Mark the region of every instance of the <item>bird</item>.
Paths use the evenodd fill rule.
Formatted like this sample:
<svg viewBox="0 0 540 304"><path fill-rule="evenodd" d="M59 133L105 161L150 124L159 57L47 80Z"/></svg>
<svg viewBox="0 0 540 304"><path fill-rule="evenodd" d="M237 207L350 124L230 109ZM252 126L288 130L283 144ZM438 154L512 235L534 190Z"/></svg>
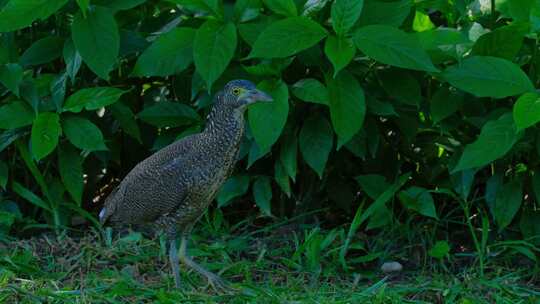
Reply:
<svg viewBox="0 0 540 304"><path fill-rule="evenodd" d="M202 132L185 137L163 148L137 164L124 178L105 200L104 206L99 213L99 219L102 225L119 226L142 226L164 233L169 244L169 257L176 289L181 287L179 268L179 261L204 276L215 290L228 290L228 286L219 276L205 269L190 258L187 254L187 246L194 224L200 219L216 196L220 188L233 171L238 158L240 146L245 129L244 113L249 105L260 102L270 102L274 99L268 94L260 90L250 81L241 79L228 82L221 91L216 94L205 126ZM180 237L179 253L176 243Z"/></svg>

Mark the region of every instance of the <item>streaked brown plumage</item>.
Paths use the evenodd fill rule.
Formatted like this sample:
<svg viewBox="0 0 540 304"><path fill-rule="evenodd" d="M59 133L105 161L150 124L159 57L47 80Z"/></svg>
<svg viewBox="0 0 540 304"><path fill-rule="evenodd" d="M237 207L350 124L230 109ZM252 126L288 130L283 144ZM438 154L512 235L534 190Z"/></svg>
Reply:
<svg viewBox="0 0 540 304"><path fill-rule="evenodd" d="M204 213L208 206L212 202L223 183L233 171L244 130L244 122L243 113L248 105L257 101L268 101L272 99L263 92L257 90L251 82L243 80L236 80L228 83L216 97L204 131L184 138L166 147L147 158L132 169L116 189L107 199L104 207L100 213L100 221L114 226L123 225L141 225L164 231L170 241L170 258L176 286L179 287L178 257L176 247L176 236L181 234L180 260L209 279L210 284L216 288L224 288L223 282L215 275L205 270L186 256L186 248L187 238L193 226Z"/></svg>

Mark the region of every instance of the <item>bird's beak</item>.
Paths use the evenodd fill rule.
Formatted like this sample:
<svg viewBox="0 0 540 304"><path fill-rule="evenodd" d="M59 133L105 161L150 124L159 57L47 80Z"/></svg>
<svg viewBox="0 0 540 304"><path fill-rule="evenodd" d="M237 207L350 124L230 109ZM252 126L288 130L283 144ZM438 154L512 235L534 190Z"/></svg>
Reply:
<svg viewBox="0 0 540 304"><path fill-rule="evenodd" d="M273 101L273 98L268 94L264 92L257 89L253 89L245 92L245 100L250 104L258 102L268 102Z"/></svg>

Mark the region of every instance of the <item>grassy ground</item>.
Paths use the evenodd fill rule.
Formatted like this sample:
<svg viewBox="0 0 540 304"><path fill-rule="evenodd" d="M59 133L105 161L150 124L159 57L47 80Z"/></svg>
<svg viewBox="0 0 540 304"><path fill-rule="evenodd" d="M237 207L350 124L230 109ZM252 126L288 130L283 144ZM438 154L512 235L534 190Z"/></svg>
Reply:
<svg viewBox="0 0 540 304"><path fill-rule="evenodd" d="M374 237L356 238L351 244L351 250L347 257L351 267L349 272L343 272L339 255L343 242L343 229L323 230L312 226L276 225L261 229L245 223L234 227L226 227L221 221L215 219L198 224L188 252L205 267L220 274L238 290L234 295L220 295L215 293L198 274L188 270L182 272L184 286L179 290L174 289L164 244L158 240L148 240L136 232L109 241L90 229L80 236L45 234L33 238L0 245L0 303L267 303L536 303L540 303L540 290L534 266L528 265L491 264L484 277L479 276L474 265L456 267L457 261L436 261L406 257L412 250L397 246L376 249ZM384 274L379 269L382 262L393 257L404 265L403 271L393 274ZM382 254L357 254L365 246Z"/></svg>

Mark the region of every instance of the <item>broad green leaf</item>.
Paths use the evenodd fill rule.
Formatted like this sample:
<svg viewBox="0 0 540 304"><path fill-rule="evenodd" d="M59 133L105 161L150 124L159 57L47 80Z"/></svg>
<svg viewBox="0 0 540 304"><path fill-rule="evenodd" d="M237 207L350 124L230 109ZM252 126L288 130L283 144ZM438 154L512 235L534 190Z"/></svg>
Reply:
<svg viewBox="0 0 540 304"><path fill-rule="evenodd" d="M57 113L44 112L39 114L33 122L31 134L31 147L33 156L36 160L40 160L52 152L58 144L59 137L61 133L60 119Z"/></svg>
<svg viewBox="0 0 540 304"><path fill-rule="evenodd" d="M54 36L50 36L39 40L34 43L24 52L20 58L20 64L25 67L29 66L38 65L50 62L60 57L61 56L64 44L64 40L60 37Z"/></svg>
<svg viewBox="0 0 540 304"><path fill-rule="evenodd" d="M10 0L4 7L0 9L0 32L9 32L24 28L31 25L35 20L44 20L54 13L66 4L69 0Z"/></svg>
<svg viewBox="0 0 540 304"><path fill-rule="evenodd" d="M464 102L464 93L461 92L454 89L449 88L445 86L440 88L434 93L430 102L430 109L431 117L434 123L438 123L441 121L457 112L462 106Z"/></svg>
<svg viewBox="0 0 540 304"><path fill-rule="evenodd" d="M417 32L421 32L431 30L435 28L435 26L430 19L429 15L428 15L423 12L419 10L417 10L415 14L415 17L413 21L413 30Z"/></svg>
<svg viewBox="0 0 540 304"><path fill-rule="evenodd" d="M63 50L63 58L66 65L66 72L74 83L77 74L82 64L82 59L79 53L76 49L72 39L68 39L65 43Z"/></svg>
<svg viewBox="0 0 540 304"><path fill-rule="evenodd" d="M298 140L297 136L291 132L286 132L282 141L281 140L280 153L280 161L284 169L289 177L294 181L296 181L297 167Z"/></svg>
<svg viewBox="0 0 540 304"><path fill-rule="evenodd" d="M439 259L441 259L447 256L449 256L448 255L450 251L450 247L447 241L437 241L431 249L429 250L428 254L433 257Z"/></svg>
<svg viewBox="0 0 540 304"><path fill-rule="evenodd" d="M180 5L184 8L194 12L200 13L204 13L213 15L219 19L222 19L223 12L222 1L216 0L167 0L167 1Z"/></svg>
<svg viewBox="0 0 540 304"><path fill-rule="evenodd" d="M518 99L514 105L513 110L513 117L518 131L530 127L534 125L540 121L540 95L537 93L525 93Z"/></svg>
<svg viewBox="0 0 540 304"><path fill-rule="evenodd" d="M241 38L251 46L253 46L260 35L269 25L276 21L275 15L269 16L261 15L256 21L240 24L238 26L239 33Z"/></svg>
<svg viewBox="0 0 540 304"><path fill-rule="evenodd" d="M258 160L262 158L270 152L270 148L264 150L259 147L256 141L252 141L251 144L248 157L248 163L246 169L248 169Z"/></svg>
<svg viewBox="0 0 540 304"><path fill-rule="evenodd" d="M366 99L368 112L372 113L379 116L399 116L395 110L394 107L392 103L387 101L383 102L369 95Z"/></svg>
<svg viewBox="0 0 540 304"><path fill-rule="evenodd" d="M253 187L253 194L256 204L261 210L265 215L271 215L271 208L272 190L269 177L260 177L255 180Z"/></svg>
<svg viewBox="0 0 540 304"><path fill-rule="evenodd" d="M0 129L13 129L25 126L32 124L35 116L34 112L25 102L21 101L14 101L0 107Z"/></svg>
<svg viewBox="0 0 540 304"><path fill-rule="evenodd" d="M6 190L6 188L8 180L9 172L8 167L6 163L0 160L0 188Z"/></svg>
<svg viewBox="0 0 540 304"><path fill-rule="evenodd" d="M302 128L300 132L299 142L301 154L308 165L317 173L320 178L322 178L326 163L333 145L333 135L332 128L328 121L323 116L311 116L305 120Z"/></svg>
<svg viewBox="0 0 540 304"><path fill-rule="evenodd" d="M332 24L334 31L339 35L337 36L342 36L348 32L353 26L356 22L360 16L364 4L364 0L337 0L332 4L331 11Z"/></svg>
<svg viewBox="0 0 540 304"><path fill-rule="evenodd" d="M523 43L524 36L528 30L527 26L508 25L508 26L501 27L480 36L473 46L471 54L474 55L499 57L512 61L520 50Z"/></svg>
<svg viewBox="0 0 540 304"><path fill-rule="evenodd" d="M84 17L86 18L86 14L89 8L90 2L90 0L76 0L77 3Z"/></svg>
<svg viewBox="0 0 540 304"><path fill-rule="evenodd" d="M237 197L244 195L248 191L249 185L249 175L236 175L229 178L224 184L218 194L216 199L218 203L218 207L222 207L227 205L231 200Z"/></svg>
<svg viewBox="0 0 540 304"><path fill-rule="evenodd" d="M16 140L20 137L24 135L24 131L20 129L11 129L0 133L0 152L2 152Z"/></svg>
<svg viewBox="0 0 540 304"><path fill-rule="evenodd" d="M19 97L19 86L23 79L23 71L22 67L17 64L9 63L4 65L0 65L0 83L10 90L14 94Z"/></svg>
<svg viewBox="0 0 540 304"><path fill-rule="evenodd" d="M526 74L515 64L509 61L499 58L486 56L473 56L464 60L459 64L448 67L443 73L443 77L452 85L464 91L472 94L478 97L485 97L502 98L521 94L534 89L533 85Z"/></svg>
<svg viewBox="0 0 540 304"><path fill-rule="evenodd" d="M291 189L289 177L283 166L280 161L276 161L274 165L274 179L284 193L290 198L291 196Z"/></svg>
<svg viewBox="0 0 540 304"><path fill-rule="evenodd" d="M371 174L361 175L356 177L355 179L362 189L371 198L375 200L390 186L385 177L381 175Z"/></svg>
<svg viewBox="0 0 540 304"><path fill-rule="evenodd" d="M351 39L342 37L338 37L331 35L327 37L325 42L325 46L324 50L326 55L332 64L334 68L334 78L338 73L338 72L348 65L352 60L356 52L356 49Z"/></svg>
<svg viewBox="0 0 540 304"><path fill-rule="evenodd" d="M501 230L508 226L512 221L515 216L519 210L522 203L523 195L522 182L518 178L507 183L502 185L498 190L496 196L495 203L493 206L493 210L491 210L498 225L500 230Z"/></svg>
<svg viewBox="0 0 540 304"><path fill-rule="evenodd" d="M501 116L499 119L490 121L483 126L480 134L476 141L466 146L462 155L457 165L452 171L454 172L474 168L478 168L486 165L504 156L513 146L520 136L516 132L516 128L511 114L508 113Z"/></svg>
<svg viewBox="0 0 540 304"><path fill-rule="evenodd" d="M79 153L70 145L66 144L59 147L58 159L59 171L62 180L67 190L76 203L80 206L82 202L82 197L84 185L83 174L83 160Z"/></svg>
<svg viewBox="0 0 540 304"><path fill-rule="evenodd" d="M237 38L235 24L229 23L224 24L212 20L208 20L196 31L193 47L193 57L197 71L205 81L207 85L208 91L210 91L213 83L218 79L225 70L233 57L237 44Z"/></svg>
<svg viewBox="0 0 540 304"><path fill-rule="evenodd" d="M85 118L76 116L69 116L63 119L62 124L64 132L69 141L75 146L81 149L89 151L99 151L108 150L104 142L103 134L99 128L89 120Z"/></svg>
<svg viewBox="0 0 540 304"><path fill-rule="evenodd" d="M297 8L294 0L263 0L264 4L271 10L277 14L286 16L287 17L293 17L298 15Z"/></svg>
<svg viewBox="0 0 540 304"><path fill-rule="evenodd" d="M461 32L456 29L452 28L447 28L439 27L439 28L431 30L415 33L414 34L418 39L423 49L428 50L436 50L442 48L446 48L451 47L455 48L458 45L470 43L470 40Z"/></svg>
<svg viewBox="0 0 540 304"><path fill-rule="evenodd" d="M114 10L128 10L136 7L146 2L148 0L92 0L92 4L97 5L99 5L110 8Z"/></svg>
<svg viewBox="0 0 540 304"><path fill-rule="evenodd" d="M429 56L422 48L416 36L404 32L396 28L384 25L369 25L358 29L355 33L353 39L357 47L368 56L382 63L408 69L419 70L431 72L437 72L438 70L433 64Z"/></svg>
<svg viewBox="0 0 540 304"><path fill-rule="evenodd" d="M293 17L277 21L269 25L258 37L254 44L251 52L249 58L259 57L262 58L279 58L291 56L314 45L321 40L327 35L327 31L317 23L305 17Z"/></svg>
<svg viewBox="0 0 540 304"><path fill-rule="evenodd" d="M536 245L540 245L540 211L536 210L537 211L529 210L523 210L521 214L520 225L520 229L525 239L526 238L535 238L530 242Z"/></svg>
<svg viewBox="0 0 540 304"><path fill-rule="evenodd" d="M188 28L176 28L164 34L163 34L149 47L140 55L132 73L137 76L166 76L178 74L189 66L193 60L193 42L195 35L195 30Z"/></svg>
<svg viewBox="0 0 540 304"><path fill-rule="evenodd" d="M260 15L260 11L262 6L261 0L237 0L234 7L235 20L239 22L246 22L255 19Z"/></svg>
<svg viewBox="0 0 540 304"><path fill-rule="evenodd" d="M257 103L249 106L248 115L249 124L254 138L257 143L262 150L267 150L275 143L281 134L287 120L289 108L288 95L288 87L281 81L277 82L263 81L258 86L259 89L269 94L273 98L273 102L263 103Z"/></svg>
<svg viewBox="0 0 540 304"><path fill-rule="evenodd" d="M125 91L116 88L110 87L96 87L92 88L88 88L79 90L69 97L64 105L64 111L76 112L76 113L80 112L84 108L90 111L99 109L106 106L116 103L121 96Z"/></svg>
<svg viewBox="0 0 540 304"><path fill-rule="evenodd" d="M189 125L200 120L200 118L196 112L190 107L184 104L166 101L161 101L147 108L137 114L138 118L148 123L160 128L167 127L175 127Z"/></svg>
<svg viewBox="0 0 540 304"><path fill-rule="evenodd" d="M135 119L135 115L129 107L121 103L116 103L111 106L112 113L115 118L119 123L123 130L128 134L134 138L140 143L142 143L142 141L139 127Z"/></svg>
<svg viewBox="0 0 540 304"><path fill-rule="evenodd" d="M120 47L120 38L117 24L111 11L106 8L96 6L88 13L85 19L81 12L75 16L72 26L72 38L76 48L83 60L94 73L103 79L109 80L109 73L113 68L116 62Z"/></svg>
<svg viewBox="0 0 540 304"><path fill-rule="evenodd" d="M400 192L398 196L403 205L407 208L416 211L421 214L430 217L437 219L437 215L435 206L433 198L430 193L427 189L415 186L409 188Z"/></svg>
<svg viewBox="0 0 540 304"><path fill-rule="evenodd" d="M297 81L292 87L292 91L295 96L301 100L306 102L310 102L319 104L328 105L329 101L328 92L327 88L320 82L318 80L311 78L307 78Z"/></svg>
<svg viewBox="0 0 540 304"><path fill-rule="evenodd" d="M413 1L409 0L393 1L389 2L377 0L364 0L364 4L361 15L358 22L359 25L382 24L388 25L396 27L400 27L410 13L413 6Z"/></svg>
<svg viewBox="0 0 540 304"><path fill-rule="evenodd" d="M366 107L364 93L356 78L350 74L343 71L335 78L327 77L327 84L329 96L329 100L330 114L333 127L338 136L337 149L349 141L361 128L365 119Z"/></svg>
<svg viewBox="0 0 540 304"><path fill-rule="evenodd" d="M35 194L17 182L13 182L12 190L30 203L47 211L52 212L52 211L48 204Z"/></svg>

